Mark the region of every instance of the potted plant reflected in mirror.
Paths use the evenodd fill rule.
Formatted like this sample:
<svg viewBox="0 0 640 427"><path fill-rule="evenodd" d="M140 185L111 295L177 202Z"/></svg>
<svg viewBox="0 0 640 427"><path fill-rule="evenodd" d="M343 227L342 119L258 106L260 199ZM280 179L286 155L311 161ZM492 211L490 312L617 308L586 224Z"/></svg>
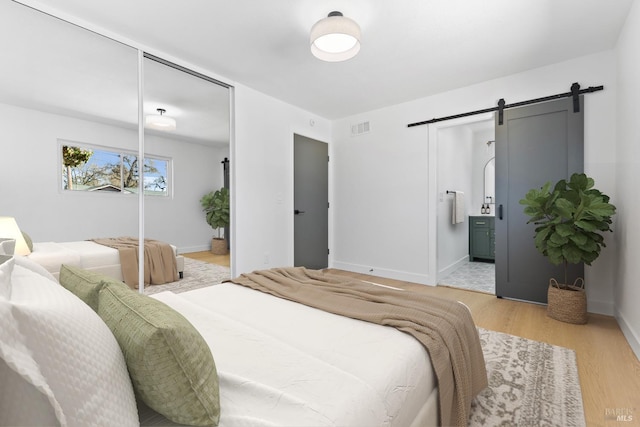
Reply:
<svg viewBox="0 0 640 427"><path fill-rule="evenodd" d="M583 324L587 322L586 294L584 288L584 278L579 278L572 284L567 283L567 267L569 263L574 264L583 263L590 265L596 260L605 244L603 233L611 230L612 217L616 210L615 206L609 203L610 198L594 187L594 180L586 175L576 173L571 176L569 181L559 180L552 189L550 181L539 189L531 189L519 203L525 206L524 213L532 218L528 222L536 225L534 239L536 248L555 265L564 264L564 279L549 278L547 316L568 323Z"/></svg>
<svg viewBox="0 0 640 427"><path fill-rule="evenodd" d="M226 236L221 237L219 232L230 224L229 205L229 188L221 188L218 190L209 192L203 196L200 200L201 205L205 214L206 221L213 229L217 231L217 235L212 238L211 251L213 254L224 255L228 253Z"/></svg>

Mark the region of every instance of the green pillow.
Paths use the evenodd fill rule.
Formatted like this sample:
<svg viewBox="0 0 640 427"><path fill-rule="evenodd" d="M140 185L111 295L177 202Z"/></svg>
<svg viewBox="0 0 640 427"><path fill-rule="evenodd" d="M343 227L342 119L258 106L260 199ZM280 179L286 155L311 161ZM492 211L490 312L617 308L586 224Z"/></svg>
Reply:
<svg viewBox="0 0 640 427"><path fill-rule="evenodd" d="M96 312L98 311L98 294L104 285L111 284L128 288L124 283L114 278L95 272L68 265L62 264L59 275L59 281L62 286L76 295Z"/></svg>
<svg viewBox="0 0 640 427"><path fill-rule="evenodd" d="M163 303L147 296L132 291L126 287L107 285L100 290L99 295L98 313L114 334L123 352L135 391L148 406L172 421L177 423L193 425L218 425L220 412L218 376L213 358L208 346L200 334L182 315Z"/></svg>

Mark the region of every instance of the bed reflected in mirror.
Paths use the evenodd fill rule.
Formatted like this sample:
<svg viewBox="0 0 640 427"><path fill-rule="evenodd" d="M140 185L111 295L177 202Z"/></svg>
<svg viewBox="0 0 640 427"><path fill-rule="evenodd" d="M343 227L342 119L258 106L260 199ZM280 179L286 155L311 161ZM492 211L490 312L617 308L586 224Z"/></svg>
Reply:
<svg viewBox="0 0 640 427"><path fill-rule="evenodd" d="M0 70L0 122L5 140L0 149L3 204L0 216L13 217L34 242L52 244L85 242L90 239L146 236L170 244L181 252L208 251L214 232L205 220L199 201L203 195L224 185L223 159L229 158L230 91L227 85L146 54L142 57L137 49L15 2L1 2L0 7L0 45L5 66ZM144 140L140 138L139 116L144 123L152 115L174 120L175 128L144 126ZM138 91L140 66L142 70L142 95ZM76 249L56 247L67 256Z"/></svg>

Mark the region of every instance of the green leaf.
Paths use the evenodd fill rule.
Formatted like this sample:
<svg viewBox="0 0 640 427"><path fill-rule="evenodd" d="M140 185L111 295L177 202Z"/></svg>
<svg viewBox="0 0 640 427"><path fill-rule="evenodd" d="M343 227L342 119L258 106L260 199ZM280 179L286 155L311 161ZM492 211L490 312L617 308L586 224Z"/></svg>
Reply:
<svg viewBox="0 0 640 427"><path fill-rule="evenodd" d="M549 244L553 244L553 246L557 246L561 247L569 242L568 238L561 235L556 231L550 235L549 242Z"/></svg>
<svg viewBox="0 0 640 427"><path fill-rule="evenodd" d="M555 265L559 265L563 263L564 261L564 257L561 248L555 248L549 247L547 250L547 256L551 263Z"/></svg>
<svg viewBox="0 0 640 427"><path fill-rule="evenodd" d="M574 235L573 233L569 238L578 246L584 246L587 242L590 239L586 235L576 231Z"/></svg>
<svg viewBox="0 0 640 427"><path fill-rule="evenodd" d="M558 198L555 203L555 208L557 211L558 215L564 218L572 218L573 214L576 210L576 206L568 200L564 198Z"/></svg>
<svg viewBox="0 0 640 427"><path fill-rule="evenodd" d="M616 211L615 206L609 203L609 197L598 190L594 188L594 180L583 173L575 173L567 180L559 180L554 186L549 182L539 189L531 189L520 202L524 206L523 211L530 219L526 222L536 224L534 239L535 247L554 264L558 265L566 262L575 263L583 262L590 263L598 257L602 247L606 247L601 232L611 231L612 217Z"/></svg>
<svg viewBox="0 0 640 427"><path fill-rule="evenodd" d="M567 245L562 248L562 254L565 259L568 263L576 264L581 262L582 258L582 252L579 248L574 245Z"/></svg>
<svg viewBox="0 0 640 427"><path fill-rule="evenodd" d="M563 224L559 224L556 228L556 233L563 237L567 237L571 236L575 233L574 228L571 224L565 223L561 223Z"/></svg>

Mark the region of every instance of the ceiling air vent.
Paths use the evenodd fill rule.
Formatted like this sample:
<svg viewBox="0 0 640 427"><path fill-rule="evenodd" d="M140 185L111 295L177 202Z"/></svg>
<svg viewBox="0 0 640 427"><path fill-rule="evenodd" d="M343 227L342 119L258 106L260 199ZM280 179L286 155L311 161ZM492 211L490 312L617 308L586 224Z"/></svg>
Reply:
<svg viewBox="0 0 640 427"><path fill-rule="evenodd" d="M358 136L369 132L370 130L370 123L369 121L365 121L351 126L351 136Z"/></svg>

